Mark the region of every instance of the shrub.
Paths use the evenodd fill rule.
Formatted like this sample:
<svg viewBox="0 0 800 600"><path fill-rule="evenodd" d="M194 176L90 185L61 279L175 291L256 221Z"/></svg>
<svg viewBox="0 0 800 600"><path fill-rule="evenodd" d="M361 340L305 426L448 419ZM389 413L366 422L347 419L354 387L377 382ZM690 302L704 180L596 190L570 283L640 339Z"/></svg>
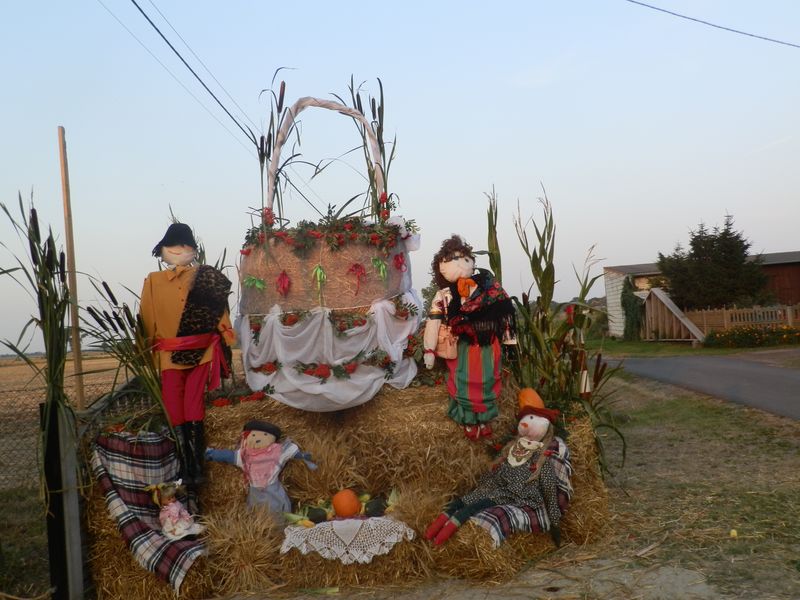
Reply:
<svg viewBox="0 0 800 600"><path fill-rule="evenodd" d="M771 326L750 326L738 327L723 331L713 331L706 336L704 344L708 347L718 347L739 348L769 346L788 344L800 344L800 329L794 327L773 325Z"/></svg>

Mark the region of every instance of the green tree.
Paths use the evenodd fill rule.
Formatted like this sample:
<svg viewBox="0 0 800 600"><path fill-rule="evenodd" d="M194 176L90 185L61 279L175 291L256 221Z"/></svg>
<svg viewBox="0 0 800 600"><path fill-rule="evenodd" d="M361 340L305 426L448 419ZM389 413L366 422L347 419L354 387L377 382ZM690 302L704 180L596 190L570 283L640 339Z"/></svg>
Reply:
<svg viewBox="0 0 800 600"><path fill-rule="evenodd" d="M734 229L733 215L726 215L723 227L710 230L703 224L699 224L697 230L690 232L689 250L684 250L679 243L671 255L658 254L658 266L668 282L668 290L674 302L683 308L691 309L732 305L747 306L767 300L765 289L767 278L760 266L761 261L759 257L754 260L748 260L748 254L751 244L740 231Z"/></svg>

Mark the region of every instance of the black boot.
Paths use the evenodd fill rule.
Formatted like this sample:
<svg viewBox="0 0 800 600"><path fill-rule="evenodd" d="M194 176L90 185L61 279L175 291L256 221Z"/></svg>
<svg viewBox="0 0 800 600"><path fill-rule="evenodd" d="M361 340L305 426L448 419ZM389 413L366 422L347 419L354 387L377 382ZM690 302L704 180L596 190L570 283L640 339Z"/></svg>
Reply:
<svg viewBox="0 0 800 600"><path fill-rule="evenodd" d="M205 483L206 479L203 473L205 461L205 452L206 448L204 430L204 421L193 421L188 423L190 452L192 456L190 460L194 482L197 485Z"/></svg>
<svg viewBox="0 0 800 600"><path fill-rule="evenodd" d="M194 484L192 474L193 471L191 463L192 459L189 451L189 423L184 423L174 427L176 448L180 465L179 477L184 485L190 485Z"/></svg>

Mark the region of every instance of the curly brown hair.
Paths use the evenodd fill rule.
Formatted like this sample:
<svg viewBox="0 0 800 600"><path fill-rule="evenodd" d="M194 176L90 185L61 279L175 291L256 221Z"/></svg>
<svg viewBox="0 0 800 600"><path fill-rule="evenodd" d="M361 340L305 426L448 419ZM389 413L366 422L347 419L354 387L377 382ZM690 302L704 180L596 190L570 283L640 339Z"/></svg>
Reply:
<svg viewBox="0 0 800 600"><path fill-rule="evenodd" d="M434 256L431 265L431 273L440 289L446 287L450 284L441 273L439 269L439 263L450 260L457 254L471 258L474 262L475 258L472 246L467 243L460 236L453 234L450 238L446 239L442 244L439 250Z"/></svg>

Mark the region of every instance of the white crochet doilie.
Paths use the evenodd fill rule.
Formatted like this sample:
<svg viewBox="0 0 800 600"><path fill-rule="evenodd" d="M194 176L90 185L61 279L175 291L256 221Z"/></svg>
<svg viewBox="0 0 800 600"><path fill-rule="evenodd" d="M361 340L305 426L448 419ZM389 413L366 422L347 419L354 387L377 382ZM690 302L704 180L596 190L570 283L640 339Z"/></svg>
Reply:
<svg viewBox="0 0 800 600"><path fill-rule="evenodd" d="M415 532L404 523L388 517L372 517L364 519L350 519L327 521L308 528L300 526L288 526L284 531L285 536L280 553L286 553L293 549L297 549L303 554L316 552L326 559L339 560L344 564L360 563L365 564L370 562L375 556L387 554L396 544L405 540L413 540Z"/></svg>

